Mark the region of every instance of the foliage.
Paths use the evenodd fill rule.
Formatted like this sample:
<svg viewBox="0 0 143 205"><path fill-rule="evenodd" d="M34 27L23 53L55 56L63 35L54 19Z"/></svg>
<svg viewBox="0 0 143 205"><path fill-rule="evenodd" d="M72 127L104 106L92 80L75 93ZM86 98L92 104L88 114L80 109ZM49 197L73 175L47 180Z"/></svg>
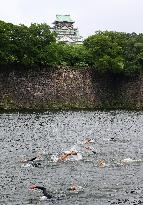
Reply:
<svg viewBox="0 0 143 205"><path fill-rule="evenodd" d="M97 31L94 35L87 38L84 42L84 44L91 56L91 62L90 60L91 65L95 67L97 69L102 72L129 73L134 73L139 72L142 68L142 59L141 54L143 51L143 35L140 34L138 35L134 33L130 34L121 32L114 32L110 31L110 32L106 31L102 32L101 31Z"/></svg>
<svg viewBox="0 0 143 205"><path fill-rule="evenodd" d="M69 45L61 43L56 42L56 38L55 34L50 31L50 27L46 24L32 24L28 27L24 25L14 25L10 23L5 23L4 21L0 21L0 65L4 65L18 64L28 66L38 65L39 66L55 65L72 66L77 67L77 68L90 66L96 69L101 72L125 73L129 74L141 72L143 67L143 34L117 32L109 31L98 31L93 35L84 40L83 45Z"/></svg>
<svg viewBox="0 0 143 205"><path fill-rule="evenodd" d="M18 63L24 65L33 65L37 64L40 65L48 62L49 57L45 55L48 49L51 45L51 44L55 42L55 35L50 32L50 28L48 25L44 24L31 24L30 28L24 25L18 25L8 24L1 21L0 22L0 55L0 64L5 64Z"/></svg>
<svg viewBox="0 0 143 205"><path fill-rule="evenodd" d="M88 53L86 49L83 45L73 45L61 44L62 55L62 59L61 63L63 64L63 63L69 66L82 67L88 66L87 62L88 54Z"/></svg>

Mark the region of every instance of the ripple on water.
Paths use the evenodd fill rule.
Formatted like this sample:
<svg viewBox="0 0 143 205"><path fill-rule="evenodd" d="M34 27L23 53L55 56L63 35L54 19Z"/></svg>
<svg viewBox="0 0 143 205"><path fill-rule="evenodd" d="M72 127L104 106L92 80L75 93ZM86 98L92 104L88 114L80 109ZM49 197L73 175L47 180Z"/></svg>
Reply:
<svg viewBox="0 0 143 205"><path fill-rule="evenodd" d="M24 114L1 114L0 117L0 167L0 204L12 205L23 204L47 204L46 202L40 202L39 199L42 195L41 192L30 192L29 188L31 184L36 184L44 186L56 196L60 195L64 196L59 200L55 197L54 201L48 201L48 204L53 204L53 203L66 205L81 204L97 205L128 204L139 204L143 203L142 193L143 187L143 174L142 170L143 166L143 131L142 127L143 121L143 112L95 112L81 111L79 112L55 112ZM51 155L57 155L74 146L77 142L81 142L90 137L95 141L92 146L96 153L82 152L83 159L79 161L73 161L57 163L51 161ZM22 167L20 160L37 156L38 152L43 154L44 158L40 166L36 166ZM68 187L74 183L83 188L83 191L75 194L67 192ZM104 160L107 165L103 167L99 166L99 160ZM129 163L122 164L124 159L131 159Z"/></svg>

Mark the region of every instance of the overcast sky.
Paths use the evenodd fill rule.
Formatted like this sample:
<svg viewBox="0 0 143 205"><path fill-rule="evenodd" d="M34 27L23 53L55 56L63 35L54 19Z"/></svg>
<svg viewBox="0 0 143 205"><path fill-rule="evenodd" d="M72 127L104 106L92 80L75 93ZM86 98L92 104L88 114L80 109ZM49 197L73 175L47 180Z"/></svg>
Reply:
<svg viewBox="0 0 143 205"><path fill-rule="evenodd" d="M107 30L129 32L143 33L143 26L142 22L143 20L143 0L0 0L0 19L6 22L10 22L14 24L18 24L23 23L21 24L29 25L32 23L46 23L51 26L55 18L56 14L70 14L73 20L75 20L75 27L78 27L81 35L85 37L94 34L95 31L100 30Z"/></svg>

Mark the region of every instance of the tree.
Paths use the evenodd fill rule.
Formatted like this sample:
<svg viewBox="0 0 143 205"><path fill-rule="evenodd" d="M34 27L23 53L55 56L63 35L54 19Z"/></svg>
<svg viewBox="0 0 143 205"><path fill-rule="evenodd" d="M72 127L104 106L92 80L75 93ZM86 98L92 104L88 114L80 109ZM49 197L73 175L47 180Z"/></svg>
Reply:
<svg viewBox="0 0 143 205"><path fill-rule="evenodd" d="M90 62L92 66L99 70L99 71L104 72L110 71L117 72L122 72L122 71L124 67L124 62L125 60L123 56L123 49L119 39L121 38L121 36L120 34L119 36L117 32L112 32L104 31L106 32L97 31L95 34L95 35L88 37L84 42L84 44L90 54L91 58Z"/></svg>
<svg viewBox="0 0 143 205"><path fill-rule="evenodd" d="M88 53L86 48L82 45L73 45L61 44L62 54L62 61L63 65L64 63L69 66L82 67L88 66Z"/></svg>
<svg viewBox="0 0 143 205"><path fill-rule="evenodd" d="M51 33L50 28L47 24L31 24L30 28L24 25L15 25L7 23L0 21L0 63L3 64L17 63L23 65L36 65L36 64L40 65L44 63L46 63L45 58L48 47L49 46L56 41L55 37L53 33Z"/></svg>
<svg viewBox="0 0 143 205"><path fill-rule="evenodd" d="M15 61L15 55L14 57L11 53L11 51L12 45L11 47L12 34L13 26L14 28L13 24L7 23L3 22L5 21L0 21L0 64L8 64L14 61Z"/></svg>

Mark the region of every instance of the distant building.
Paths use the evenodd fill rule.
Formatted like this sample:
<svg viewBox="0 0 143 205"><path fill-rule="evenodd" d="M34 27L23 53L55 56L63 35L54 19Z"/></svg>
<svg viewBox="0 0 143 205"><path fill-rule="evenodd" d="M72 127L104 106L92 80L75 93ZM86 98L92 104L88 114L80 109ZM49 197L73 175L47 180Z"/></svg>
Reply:
<svg viewBox="0 0 143 205"><path fill-rule="evenodd" d="M83 38L80 36L77 28L74 28L73 24L76 23L71 19L70 15L56 15L56 19L53 23L54 25L52 29L52 31L54 31L57 35L57 41L59 42L63 42L69 44L82 44L83 42Z"/></svg>

